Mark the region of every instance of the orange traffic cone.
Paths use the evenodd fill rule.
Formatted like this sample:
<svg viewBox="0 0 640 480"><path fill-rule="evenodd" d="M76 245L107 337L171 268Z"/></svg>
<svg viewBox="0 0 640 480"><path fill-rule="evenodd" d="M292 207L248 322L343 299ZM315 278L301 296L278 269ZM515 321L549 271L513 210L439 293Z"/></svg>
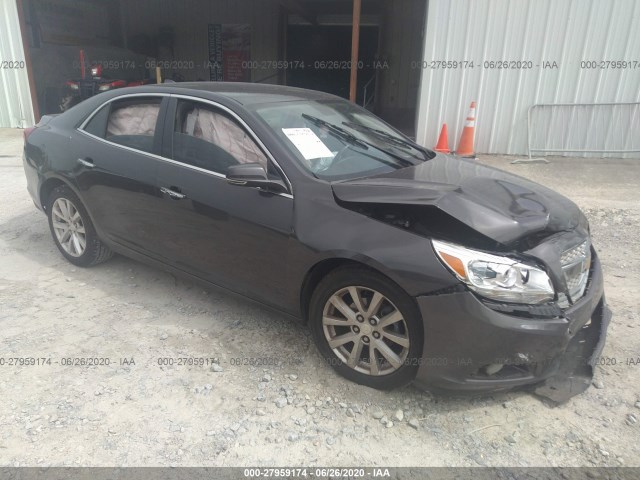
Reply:
<svg viewBox="0 0 640 480"><path fill-rule="evenodd" d="M475 120L476 116L476 103L471 101L470 109L466 119L465 125L461 136L456 155L466 157L475 157L474 146Z"/></svg>
<svg viewBox="0 0 640 480"><path fill-rule="evenodd" d="M448 135L447 124L443 123L441 131L435 150L436 152L447 153L451 152L448 145Z"/></svg>

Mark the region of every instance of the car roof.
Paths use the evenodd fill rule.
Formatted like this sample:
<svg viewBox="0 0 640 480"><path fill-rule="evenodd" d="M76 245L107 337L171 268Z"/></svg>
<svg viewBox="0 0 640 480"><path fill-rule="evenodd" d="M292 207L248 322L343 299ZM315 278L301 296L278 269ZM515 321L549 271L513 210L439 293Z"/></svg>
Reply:
<svg viewBox="0 0 640 480"><path fill-rule="evenodd" d="M254 104L273 103L293 101L335 100L341 98L324 92L284 86L254 83L230 82L177 82L175 83L165 83L152 86L156 88L168 89L173 93L178 93L182 90L186 91L210 92L233 100L245 106Z"/></svg>

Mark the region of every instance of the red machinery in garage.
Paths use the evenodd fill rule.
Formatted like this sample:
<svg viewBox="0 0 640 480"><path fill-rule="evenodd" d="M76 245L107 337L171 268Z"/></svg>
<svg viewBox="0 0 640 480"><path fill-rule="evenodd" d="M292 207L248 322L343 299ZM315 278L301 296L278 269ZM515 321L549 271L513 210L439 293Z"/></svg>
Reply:
<svg viewBox="0 0 640 480"><path fill-rule="evenodd" d="M89 75L87 75L87 63L85 57L84 50L80 50L80 59L81 79L69 80L65 82L65 91L61 99L60 106L60 111L65 111L84 100L93 96L99 93L119 88L137 86L151 83L152 79L129 80L115 79L103 74L103 67L101 63L94 63L89 68Z"/></svg>

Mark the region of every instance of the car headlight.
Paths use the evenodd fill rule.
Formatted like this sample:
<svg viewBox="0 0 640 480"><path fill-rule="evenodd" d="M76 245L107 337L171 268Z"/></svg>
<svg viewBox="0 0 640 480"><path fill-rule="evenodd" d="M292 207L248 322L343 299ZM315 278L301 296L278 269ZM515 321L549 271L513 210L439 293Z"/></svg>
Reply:
<svg viewBox="0 0 640 480"><path fill-rule="evenodd" d="M484 297L495 300L514 303L531 304L538 304L553 300L556 293L546 272L535 266L526 264L511 258L484 253L441 241L431 240L437 254L446 267L450 270L473 291Z"/></svg>

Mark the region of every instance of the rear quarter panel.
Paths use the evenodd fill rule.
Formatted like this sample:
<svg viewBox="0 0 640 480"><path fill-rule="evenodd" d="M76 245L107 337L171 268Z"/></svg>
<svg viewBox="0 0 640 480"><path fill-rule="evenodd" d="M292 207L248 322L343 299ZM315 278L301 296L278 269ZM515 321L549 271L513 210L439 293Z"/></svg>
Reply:
<svg viewBox="0 0 640 480"><path fill-rule="evenodd" d="M42 198L41 191L43 185L47 180L55 178L69 184L73 184L73 173L76 163L72 160L69 135L65 130L61 130L53 121L46 125L38 128L31 133L25 146L24 159L29 191L39 207L46 207L47 198Z"/></svg>

